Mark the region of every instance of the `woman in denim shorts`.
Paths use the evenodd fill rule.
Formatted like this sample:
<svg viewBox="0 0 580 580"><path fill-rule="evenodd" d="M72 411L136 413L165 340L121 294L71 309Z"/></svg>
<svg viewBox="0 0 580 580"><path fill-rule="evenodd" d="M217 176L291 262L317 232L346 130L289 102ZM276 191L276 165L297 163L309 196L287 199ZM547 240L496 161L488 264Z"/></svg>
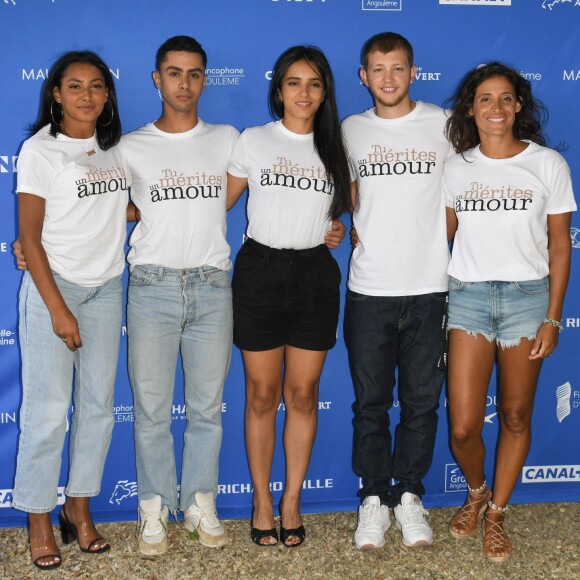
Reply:
<svg viewBox="0 0 580 580"><path fill-rule="evenodd" d="M247 239L236 258L233 278L234 342L242 351L246 377L246 446L254 490L251 538L259 546L273 546L278 542L270 485L270 477L274 450L276 415L282 396L285 404L284 447L286 458L286 480L283 498L280 503L282 544L294 548L304 542L305 533L300 514L300 497L316 434L319 382L327 352L335 344L339 310L340 269L325 244L331 222L350 209L351 178L338 120L333 78L328 62L320 50L312 47L296 46L285 51L275 64L269 98L270 110L277 121L244 130L236 143L228 172L228 209L249 187Z"/></svg>
<svg viewBox="0 0 580 580"><path fill-rule="evenodd" d="M449 239L454 238L454 246L448 271L450 278L449 319L449 366L448 387L451 429L451 448L468 482L468 498L449 523L450 534L459 540L471 536L476 530L479 516L483 514L484 553L491 562L503 561L511 555L512 545L503 525L508 502L529 451L534 398L542 362L557 347L564 299L569 276L571 245L569 231L572 211L576 209L568 165L558 153L546 147L542 127L545 109L532 97L530 83L513 70L499 63L492 63L468 72L454 96L454 111L447 124L447 135L457 154L446 162L444 177ZM497 450L493 491L486 484L484 473L485 448L482 436L489 382L496 358L498 363L500 432Z"/></svg>

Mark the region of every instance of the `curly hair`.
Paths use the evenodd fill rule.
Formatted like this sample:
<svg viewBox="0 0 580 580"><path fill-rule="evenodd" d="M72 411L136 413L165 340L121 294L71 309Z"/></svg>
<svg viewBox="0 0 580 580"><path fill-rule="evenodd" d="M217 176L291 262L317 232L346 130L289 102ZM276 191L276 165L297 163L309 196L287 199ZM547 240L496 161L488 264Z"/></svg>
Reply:
<svg viewBox="0 0 580 580"><path fill-rule="evenodd" d="M491 78L498 77L506 78L514 90L516 98L522 109L516 114L513 129L513 136L519 140L526 139L543 146L547 145L543 129L548 118L548 112L544 105L532 95L531 84L514 69L499 62L492 62L480 66L468 72L460 83L453 97L447 102L454 111L446 123L445 134L456 152L462 153L478 145L481 141L474 117L469 113L473 105L477 88L485 81Z"/></svg>

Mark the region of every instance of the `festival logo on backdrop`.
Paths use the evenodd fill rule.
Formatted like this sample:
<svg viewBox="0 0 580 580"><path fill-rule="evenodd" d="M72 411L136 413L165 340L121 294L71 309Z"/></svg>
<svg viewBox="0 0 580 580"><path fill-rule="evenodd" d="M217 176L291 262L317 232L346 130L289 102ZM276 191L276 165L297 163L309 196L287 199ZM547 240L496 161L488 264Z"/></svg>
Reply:
<svg viewBox="0 0 580 580"><path fill-rule="evenodd" d="M572 246L574 248L580 248L580 229L571 226L570 231Z"/></svg>
<svg viewBox="0 0 580 580"><path fill-rule="evenodd" d="M402 11L402 0L362 0L362 11L369 10L394 11Z"/></svg>
<svg viewBox="0 0 580 580"><path fill-rule="evenodd" d="M207 68L205 72L207 76L206 86L239 86L245 77L245 72L244 68L232 68L225 66L227 67L213 68Z"/></svg>
<svg viewBox="0 0 580 580"><path fill-rule="evenodd" d="M460 467L455 463L450 464L445 464L445 493L466 492L467 490L467 482Z"/></svg>
<svg viewBox="0 0 580 580"><path fill-rule="evenodd" d="M566 381L566 383L557 387L556 392L557 405L556 406L556 415L559 422L562 423L562 421L570 415L571 411L571 399L572 391L570 383Z"/></svg>
<svg viewBox="0 0 580 580"><path fill-rule="evenodd" d="M541 3L542 8L550 11L561 6L565 4L569 4L577 6L580 6L580 0L542 0L542 5Z"/></svg>
<svg viewBox="0 0 580 580"><path fill-rule="evenodd" d="M137 482L133 481L123 480L119 480L116 484L108 503L119 506L124 500L132 497L137 496Z"/></svg>

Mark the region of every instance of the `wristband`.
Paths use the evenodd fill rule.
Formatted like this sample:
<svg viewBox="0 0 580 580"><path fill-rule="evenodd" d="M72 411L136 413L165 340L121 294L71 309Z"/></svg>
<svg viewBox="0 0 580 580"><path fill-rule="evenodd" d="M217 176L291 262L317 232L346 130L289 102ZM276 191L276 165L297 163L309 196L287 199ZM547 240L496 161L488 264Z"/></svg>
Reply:
<svg viewBox="0 0 580 580"><path fill-rule="evenodd" d="M557 328L559 332L562 332L563 328L561 322L553 319L546 318L543 320L543 324L548 324Z"/></svg>

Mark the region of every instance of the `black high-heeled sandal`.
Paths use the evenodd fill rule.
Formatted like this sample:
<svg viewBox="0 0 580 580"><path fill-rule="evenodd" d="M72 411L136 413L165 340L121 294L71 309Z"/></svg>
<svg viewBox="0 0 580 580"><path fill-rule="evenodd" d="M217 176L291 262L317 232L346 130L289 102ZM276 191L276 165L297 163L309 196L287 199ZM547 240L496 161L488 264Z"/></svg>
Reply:
<svg viewBox="0 0 580 580"><path fill-rule="evenodd" d="M97 542L107 542L100 536L91 541L87 548L83 548L80 544L78 537L78 532L77 527L70 522L66 514L64 504L59 515L59 523L62 542L67 545L76 540L79 545L81 552L91 554L99 554L104 553L110 550L110 544L107 543L99 549L91 549Z"/></svg>
<svg viewBox="0 0 580 580"><path fill-rule="evenodd" d="M32 552L33 549L31 544L30 537L30 522L27 518L27 525L26 525L29 548L31 556L32 562L38 569L43 570L52 570L57 568L61 566L62 562L62 557L60 553L50 554L46 554L33 559ZM47 558L59 559L51 564L43 565L38 562L40 561Z"/></svg>
<svg viewBox="0 0 580 580"><path fill-rule="evenodd" d="M280 535L281 540L285 547L292 548L296 548L304 543L306 534L305 530L304 525L300 525L298 528L290 529L284 528L281 522ZM295 543L285 543L291 537L296 537L299 541Z"/></svg>
<svg viewBox="0 0 580 580"><path fill-rule="evenodd" d="M303 524L296 528L285 528L283 525L282 516L282 512L283 496L280 501L278 506L280 514L280 537L282 542L284 546L290 548L294 548L299 546L303 544L305 540L306 532ZM299 541L295 543L287 543L287 540L291 537L296 537Z"/></svg>
<svg viewBox="0 0 580 580"><path fill-rule="evenodd" d="M275 527L271 529L265 530L259 529L254 527L253 524L254 509L253 507L250 524L251 529L250 533L252 541L256 544L261 547L273 547L277 545L279 541L278 533ZM272 538L277 541L274 543L269 542L267 543L262 543L261 540L265 538Z"/></svg>

